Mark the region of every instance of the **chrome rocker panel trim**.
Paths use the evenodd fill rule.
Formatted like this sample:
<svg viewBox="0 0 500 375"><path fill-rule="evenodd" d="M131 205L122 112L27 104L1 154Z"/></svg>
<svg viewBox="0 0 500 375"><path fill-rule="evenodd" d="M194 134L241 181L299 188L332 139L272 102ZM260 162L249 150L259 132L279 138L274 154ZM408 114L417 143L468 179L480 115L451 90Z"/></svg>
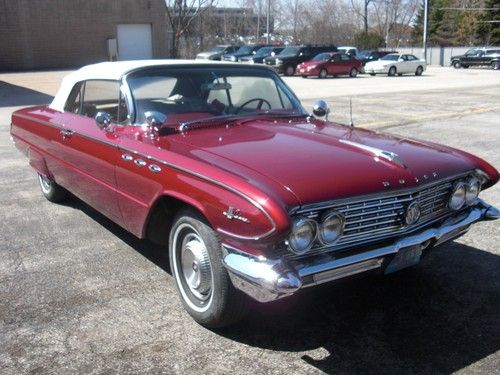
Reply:
<svg viewBox="0 0 500 375"><path fill-rule="evenodd" d="M400 249L412 246L422 245L422 248L437 246L447 241L454 239L467 232L471 224L483 220L494 220L500 218L499 210L479 199L478 205L467 212L449 218L439 227L426 229L416 234L402 238L390 245L354 255L341 258L336 258L330 255L318 255L315 260L309 263L279 259L270 259L252 256L226 244L222 244L223 254L223 263L228 271L232 282L235 287L259 302L268 302L292 295L300 289L316 285L382 267L386 257L396 254Z"/></svg>

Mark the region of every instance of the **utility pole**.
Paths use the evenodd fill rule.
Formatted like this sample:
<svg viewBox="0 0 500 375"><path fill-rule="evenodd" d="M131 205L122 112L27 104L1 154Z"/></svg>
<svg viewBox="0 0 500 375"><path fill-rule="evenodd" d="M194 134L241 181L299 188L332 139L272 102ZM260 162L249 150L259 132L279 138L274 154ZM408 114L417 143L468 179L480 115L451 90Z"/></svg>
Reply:
<svg viewBox="0 0 500 375"><path fill-rule="evenodd" d="M267 32L266 39L266 43L269 44L270 44L270 14L271 4L271 0L267 0L267 5L266 24L266 34Z"/></svg>
<svg viewBox="0 0 500 375"><path fill-rule="evenodd" d="M426 60L427 54L427 38L428 18L428 0L424 0L424 18L423 37L423 59Z"/></svg>

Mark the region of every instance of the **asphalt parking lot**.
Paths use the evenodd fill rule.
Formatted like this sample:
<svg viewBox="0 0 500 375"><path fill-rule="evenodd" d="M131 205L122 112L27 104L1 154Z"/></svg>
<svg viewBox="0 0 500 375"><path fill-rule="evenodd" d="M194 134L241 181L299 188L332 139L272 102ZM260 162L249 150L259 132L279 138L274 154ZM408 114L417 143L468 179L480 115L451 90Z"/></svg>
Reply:
<svg viewBox="0 0 500 375"><path fill-rule="evenodd" d="M183 310L171 276L165 250L139 240L78 200L55 206L44 199L26 159L12 145L9 138L10 113L18 107L49 102L66 72L0 73L0 150L3 160L0 169L1 222L0 229L0 374L36 373L263 373L267 374L346 373L499 373L500 362L500 222L484 222L474 227L463 237L438 249L415 268L386 277L366 278L323 287L295 298L268 305L253 305L250 316L237 326L214 332L197 325ZM331 120L349 122L351 99L354 125L443 143L475 153L500 169L500 72L481 69L458 70L431 67L422 77L371 77L324 79L285 78L309 109L315 97L326 99L332 108ZM499 184L481 194L484 199L500 207L500 188Z"/></svg>

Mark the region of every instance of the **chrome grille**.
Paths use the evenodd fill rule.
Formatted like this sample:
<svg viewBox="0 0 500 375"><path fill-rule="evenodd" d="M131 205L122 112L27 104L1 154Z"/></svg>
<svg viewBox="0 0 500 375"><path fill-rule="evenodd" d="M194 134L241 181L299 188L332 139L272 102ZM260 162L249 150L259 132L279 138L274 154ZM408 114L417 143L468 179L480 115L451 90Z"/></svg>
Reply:
<svg viewBox="0 0 500 375"><path fill-rule="evenodd" d="M344 235L333 245L328 247L328 250L338 250L356 245L366 245L390 237L417 229L451 212L447 205L455 180L439 183L435 185L410 192L385 198L360 200L327 205L318 209L298 212L311 217L319 217L321 213L332 209L341 212L345 217ZM407 226L404 220L407 207L414 201L419 203L421 210L420 220L412 226ZM311 255L323 251L324 247L318 244L307 255ZM293 254L288 256L295 257Z"/></svg>

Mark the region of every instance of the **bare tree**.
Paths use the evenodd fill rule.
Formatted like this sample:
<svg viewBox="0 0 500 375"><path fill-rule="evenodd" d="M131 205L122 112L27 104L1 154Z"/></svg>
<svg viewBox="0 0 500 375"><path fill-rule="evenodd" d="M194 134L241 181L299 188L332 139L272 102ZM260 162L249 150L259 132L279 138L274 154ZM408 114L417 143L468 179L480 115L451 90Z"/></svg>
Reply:
<svg viewBox="0 0 500 375"><path fill-rule="evenodd" d="M199 17L209 9L215 5L216 0L165 0L167 18L170 25L172 34L171 45L171 58L177 58L179 54L179 47L181 38L185 37L193 21Z"/></svg>
<svg viewBox="0 0 500 375"><path fill-rule="evenodd" d="M379 34L385 37L387 47L397 47L402 42L404 38L409 32L410 25L415 17L419 1L417 0L375 0L374 5L374 10L373 14L374 18L374 28Z"/></svg>

